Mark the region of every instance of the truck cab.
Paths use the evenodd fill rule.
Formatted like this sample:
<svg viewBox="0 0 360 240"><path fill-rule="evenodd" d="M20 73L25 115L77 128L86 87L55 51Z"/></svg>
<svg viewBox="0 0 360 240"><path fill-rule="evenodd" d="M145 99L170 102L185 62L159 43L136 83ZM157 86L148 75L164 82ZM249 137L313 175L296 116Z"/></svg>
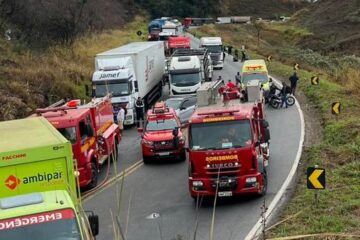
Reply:
<svg viewBox="0 0 360 240"><path fill-rule="evenodd" d="M267 174L266 169L268 164L269 154L269 145L270 135L265 117L263 102L259 93L260 98L253 102L242 103L236 94L225 107L222 103L220 98L215 97L210 105L199 103L197 109L192 116L190 120L188 131L189 163L189 187L190 195L194 198L201 196L213 196L224 197L242 194L251 194L265 195L267 187ZM218 89L205 89L204 93L210 92L213 96L217 96L210 91L217 92ZM202 97L200 93L197 98L207 100L213 97Z"/></svg>
<svg viewBox="0 0 360 240"><path fill-rule="evenodd" d="M224 56L222 39L219 37L202 37L200 40L200 48L205 48L209 51L211 58L213 66L216 69L222 69L224 65Z"/></svg>
<svg viewBox="0 0 360 240"><path fill-rule="evenodd" d="M157 102L152 110L148 110L147 116L147 120L144 128L139 128L138 130L142 135L141 145L142 149L144 163L149 163L151 160L172 157L181 160L185 160L186 158L185 147L184 149L185 140L183 134L181 130L181 125L180 121L175 112L172 108L167 107L164 102Z"/></svg>
<svg viewBox="0 0 360 240"><path fill-rule="evenodd" d="M62 190L53 190L55 191L37 192L9 197L0 199L0 239L10 239L14 240L33 239L39 240L56 239L89 240L93 239L99 233L99 224L98 217L92 214L88 216L81 210L74 205L68 193Z"/></svg>
<svg viewBox="0 0 360 240"><path fill-rule="evenodd" d="M117 125L113 123L113 113L110 98L106 97L101 99L97 99L93 102L85 105L80 105L80 100L73 100L66 103L60 102L54 104L54 105L44 109L37 109L35 116L44 116L72 145L72 150L77 163L77 167L80 174L79 179L80 187L94 188L97 184L98 178L98 174L100 167L107 160L117 160L117 145L120 141L120 133Z"/></svg>
<svg viewBox="0 0 360 240"><path fill-rule="evenodd" d="M185 36L186 37L177 36L179 37L169 37L168 42L168 48L170 56L172 54L173 54L176 49L190 49L190 38Z"/></svg>
<svg viewBox="0 0 360 240"><path fill-rule="evenodd" d="M168 69L170 89L170 95L174 96L179 95L191 94L195 95L197 90L201 86L202 82L207 81L211 81L213 72L210 55L208 53L205 49L177 49L171 57L170 62Z"/></svg>

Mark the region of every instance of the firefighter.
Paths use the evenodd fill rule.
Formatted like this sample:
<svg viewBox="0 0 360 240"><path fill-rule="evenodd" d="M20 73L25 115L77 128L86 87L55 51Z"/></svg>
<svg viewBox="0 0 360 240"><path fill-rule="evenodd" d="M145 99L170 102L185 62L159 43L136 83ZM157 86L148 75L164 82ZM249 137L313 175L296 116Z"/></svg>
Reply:
<svg viewBox="0 0 360 240"><path fill-rule="evenodd" d="M140 121L141 119L141 123L143 127L144 115L144 104L141 98L142 97L138 97L138 98L135 103L136 117L137 128L138 127L140 126Z"/></svg>

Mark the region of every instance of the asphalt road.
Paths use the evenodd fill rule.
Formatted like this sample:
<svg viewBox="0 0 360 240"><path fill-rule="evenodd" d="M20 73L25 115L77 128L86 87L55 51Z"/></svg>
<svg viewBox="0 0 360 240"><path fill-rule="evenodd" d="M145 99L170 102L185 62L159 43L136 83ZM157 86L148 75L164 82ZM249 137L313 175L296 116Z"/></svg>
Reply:
<svg viewBox="0 0 360 240"><path fill-rule="evenodd" d="M157 239L168 240L193 239L196 222L198 222L198 227L196 233L196 240L209 239L212 211L212 202L205 202L197 212L195 203L188 193L187 170L187 161L183 162L166 161L160 164L145 165L139 164L128 173L122 182L121 178L84 200L84 209L93 211L100 216L100 234L97 239L101 240L118 239L114 237L115 216L119 216L119 220L123 234L129 240L148 240ZM266 109L267 118L270 124L271 138L271 156L268 171L269 186L267 194L265 198L267 206L271 201L285 180L295 160L299 145L301 134L301 127L300 116L295 106L294 106L287 109ZM214 233L214 239L222 240L233 239L244 239L248 233L260 217L263 198L249 197L244 196L234 199L220 199L216 208L216 213ZM140 138L135 128L125 130L119 149L119 160L116 173L113 165L110 169L109 178L141 160ZM240 70L240 63L234 63L231 56L227 56L224 69L215 71L214 80L220 75L226 80L234 78L235 74ZM101 178L105 177L106 167L102 169ZM121 198L119 196L122 191Z"/></svg>

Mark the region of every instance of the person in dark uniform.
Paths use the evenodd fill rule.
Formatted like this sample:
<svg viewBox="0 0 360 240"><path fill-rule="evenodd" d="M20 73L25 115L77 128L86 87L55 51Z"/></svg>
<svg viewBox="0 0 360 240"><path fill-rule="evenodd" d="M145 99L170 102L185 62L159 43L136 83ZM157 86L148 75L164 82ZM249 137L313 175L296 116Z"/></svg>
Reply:
<svg viewBox="0 0 360 240"><path fill-rule="evenodd" d="M142 97L138 97L138 98L135 103L136 117L136 123L138 128L140 125L140 120L141 122L143 127L144 115L144 104L141 98Z"/></svg>
<svg viewBox="0 0 360 240"><path fill-rule="evenodd" d="M295 95L296 85L297 87L297 82L299 79L295 71L292 76L289 77L289 79L291 86L290 84L292 94Z"/></svg>

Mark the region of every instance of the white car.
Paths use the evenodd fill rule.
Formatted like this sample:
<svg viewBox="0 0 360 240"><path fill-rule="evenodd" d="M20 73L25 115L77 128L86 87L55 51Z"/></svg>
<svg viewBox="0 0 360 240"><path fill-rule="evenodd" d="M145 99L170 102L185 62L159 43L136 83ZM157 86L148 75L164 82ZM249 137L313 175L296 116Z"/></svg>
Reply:
<svg viewBox="0 0 360 240"><path fill-rule="evenodd" d="M195 111L196 107L197 100L195 96L186 96L184 97L176 97L170 98L166 100L166 105L174 109L182 124L183 123L187 123L189 120L194 111Z"/></svg>

